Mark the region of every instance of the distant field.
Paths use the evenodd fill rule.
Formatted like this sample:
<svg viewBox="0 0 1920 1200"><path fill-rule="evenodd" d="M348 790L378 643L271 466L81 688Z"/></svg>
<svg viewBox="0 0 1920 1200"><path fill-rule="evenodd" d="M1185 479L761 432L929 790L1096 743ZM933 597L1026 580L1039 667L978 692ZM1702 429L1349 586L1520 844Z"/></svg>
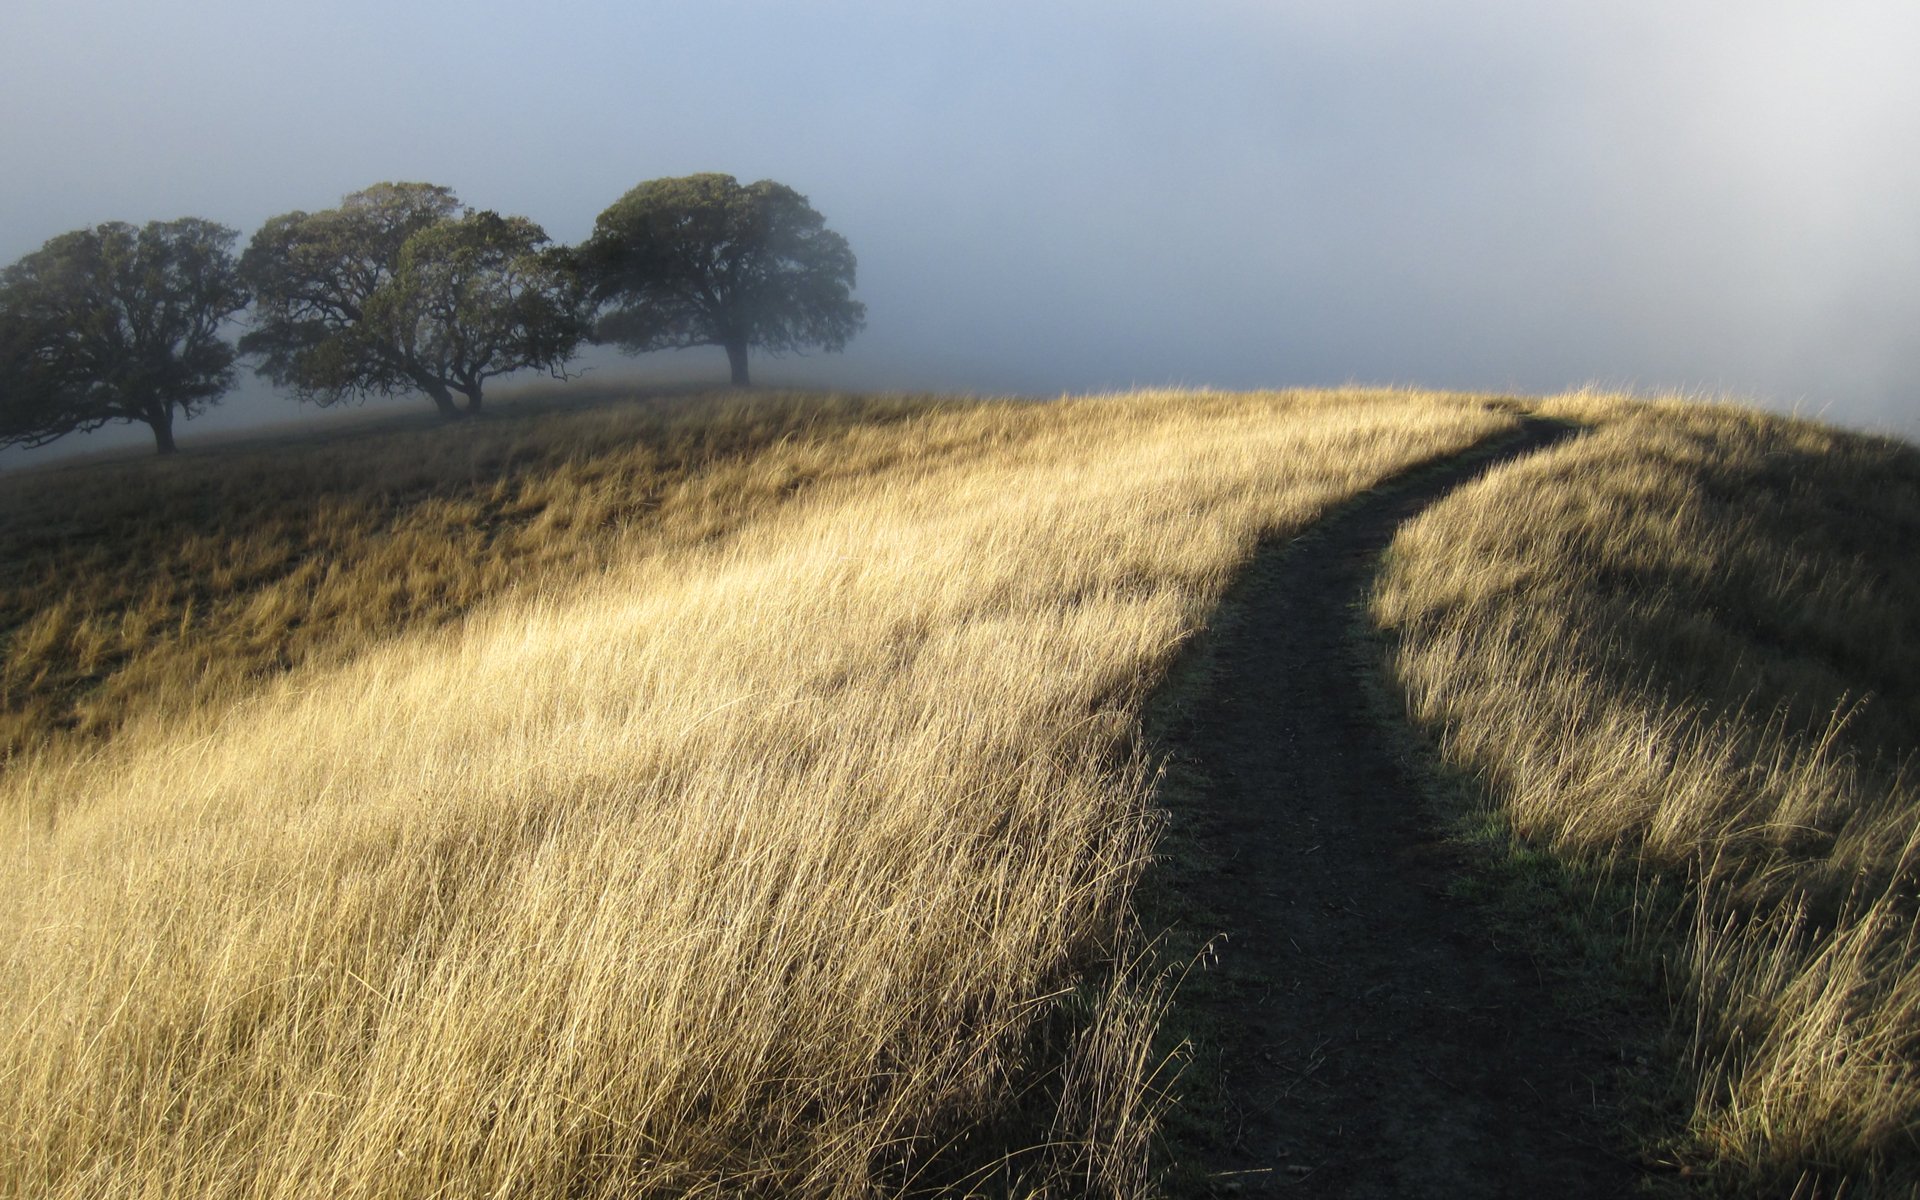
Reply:
<svg viewBox="0 0 1920 1200"><path fill-rule="evenodd" d="M1920 791L1920 452L1910 445L1728 407L1573 396L1542 404L1543 411L1594 427L1584 439L1494 473L1403 528L1375 596L1374 615L1399 641L1393 663L1416 719L1438 730L1446 757L1485 781L1508 829L1588 877L1610 881L1639 912L1582 914L1594 926L1625 925L1639 957L1659 961L1676 1007L1675 1111L1664 1156L1684 1170L1757 1195L1909 1195L1920 1189Z"/></svg>
<svg viewBox="0 0 1920 1200"><path fill-rule="evenodd" d="M1302 531L1329 507L1414 463L1448 455L1515 422L1472 398L1402 393L1162 394L1018 404L771 396L633 406L350 439L300 453L265 448L4 479L5 769L0 776L0 892L7 973L0 980L0 1191L29 1196L866 1195L954 1187L1000 1193L1144 1195L1168 1067L1153 1039L1165 991L1143 958L1129 897L1156 844L1150 760L1137 735L1143 701L1261 537Z"/></svg>

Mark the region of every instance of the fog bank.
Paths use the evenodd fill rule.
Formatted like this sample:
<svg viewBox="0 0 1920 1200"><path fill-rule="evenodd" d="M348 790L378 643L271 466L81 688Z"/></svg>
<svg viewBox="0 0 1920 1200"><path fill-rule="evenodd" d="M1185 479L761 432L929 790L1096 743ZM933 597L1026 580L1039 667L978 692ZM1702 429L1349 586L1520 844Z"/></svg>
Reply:
<svg viewBox="0 0 1920 1200"><path fill-rule="evenodd" d="M0 262L82 224L202 215L250 232L275 212L319 208L381 178L451 184L469 204L530 215L561 241L583 238L597 212L640 179L705 170L779 179L806 193L856 250L870 327L841 355L756 363L763 379L1042 394L1164 383L1234 387L1369 383L1542 392L1588 384L1742 394L1773 406L1920 437L1920 75L1906 61L1920 40L1920 5L1887 3L1454 2L951 5L718 3L678 6L345 3L298 11L235 2L20 1L0 21L9 61L0 78ZM249 388L220 422L295 415L291 402ZM722 379L718 350L669 364Z"/></svg>

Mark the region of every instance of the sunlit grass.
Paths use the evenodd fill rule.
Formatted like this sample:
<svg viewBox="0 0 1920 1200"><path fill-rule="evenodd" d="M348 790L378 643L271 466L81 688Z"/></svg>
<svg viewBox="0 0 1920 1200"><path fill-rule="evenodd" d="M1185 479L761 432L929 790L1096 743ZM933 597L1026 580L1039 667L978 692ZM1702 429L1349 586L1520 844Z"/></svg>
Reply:
<svg viewBox="0 0 1920 1200"><path fill-rule="evenodd" d="M685 547L722 534L817 483L880 469L906 455L929 458L991 445L991 426L924 426L911 446L886 432L890 424L928 412L926 398L757 393L541 409L440 428L409 422L367 426L312 446L246 444L151 460L8 473L0 487L0 757L71 735L93 740L110 733L135 711L180 710L243 692L261 677L310 660L338 661L399 629L442 622L517 584L570 579L645 544ZM1005 404L966 404L983 414Z"/></svg>
<svg viewBox="0 0 1920 1200"><path fill-rule="evenodd" d="M1901 1190L1920 1185L1920 959L1914 939L1920 808L1913 771L1920 719L1920 454L1911 446L1726 406L1575 395L1542 406L1593 427L1585 437L1465 488L1401 531L1374 599L1374 615L1399 638L1394 664L1416 718L1440 729L1445 755L1486 780L1499 811L1518 835L1617 881L1665 879L1680 896L1679 927L1637 931L1667 962L1690 1052L1686 1126L1673 1152L1687 1168L1763 1193ZM1646 913L1674 911L1650 892Z"/></svg>
<svg viewBox="0 0 1920 1200"><path fill-rule="evenodd" d="M1142 1195L1164 1068L1151 1047L1160 999L1130 920L1130 893L1155 844L1148 767L1137 740L1141 703L1261 536L1290 533L1375 481L1512 424L1469 399L1408 394L1222 395L1162 393L1030 405L856 406L818 429L800 400L782 412L803 436L758 436L705 466L588 471L600 433L555 452L530 428L525 469L473 468L476 496L546 498L513 532L439 549L469 518L423 517L418 555L349 554L368 618L266 673L287 626L255 658L242 632L289 572L249 575L247 485L219 483L194 571L241 563L196 619L161 605L121 660L184 626L202 649L125 678L113 717L16 759L0 782L7 973L0 980L0 1188L32 1196L627 1196L645 1194L873 1195L958 1186L995 1192ZM12 643L48 678L76 655L71 626L113 605L44 596ZM403 569L421 572L405 595L451 593L447 605L393 605L380 583ZM200 690L165 663L216 660L235 683ZM349 506L386 486L392 461L340 490ZM84 709L87 689L60 683L47 694ZM374 500L402 527L415 506Z"/></svg>

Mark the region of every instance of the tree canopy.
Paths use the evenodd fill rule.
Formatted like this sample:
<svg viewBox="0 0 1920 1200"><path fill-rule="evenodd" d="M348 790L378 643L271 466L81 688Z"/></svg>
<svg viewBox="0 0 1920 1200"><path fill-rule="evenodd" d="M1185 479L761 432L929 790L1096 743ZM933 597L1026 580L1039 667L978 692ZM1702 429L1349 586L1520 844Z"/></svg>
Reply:
<svg viewBox="0 0 1920 1200"><path fill-rule="evenodd" d="M185 218L139 226L115 222L62 234L0 273L0 444L39 446L70 433L121 421L147 423L162 454L175 450L172 425L176 415L191 418L219 399L232 386L235 348L221 336L222 325L248 302L232 253L236 231L200 218Z"/></svg>
<svg viewBox="0 0 1920 1200"><path fill-rule="evenodd" d="M272 218L256 234L241 261L241 271L256 293L255 327L240 340L241 352L258 357L260 373L317 404L412 391L424 392L445 416L458 413L452 394L464 395L468 411L480 410L485 380L526 368L539 368L562 376L586 329L571 260L529 219L464 209L450 189L423 183L383 183L345 197L339 207L315 213L294 212Z"/></svg>
<svg viewBox="0 0 1920 1200"><path fill-rule="evenodd" d="M803 195L770 179L743 186L727 174L699 174L641 183L599 215L593 235L581 250L581 271L593 299L605 309L595 328L596 340L614 342L630 353L708 345L724 347L735 385L747 385L749 346L777 354L812 347L838 352L864 325L865 306L852 298L857 263L844 237L828 228Z"/></svg>

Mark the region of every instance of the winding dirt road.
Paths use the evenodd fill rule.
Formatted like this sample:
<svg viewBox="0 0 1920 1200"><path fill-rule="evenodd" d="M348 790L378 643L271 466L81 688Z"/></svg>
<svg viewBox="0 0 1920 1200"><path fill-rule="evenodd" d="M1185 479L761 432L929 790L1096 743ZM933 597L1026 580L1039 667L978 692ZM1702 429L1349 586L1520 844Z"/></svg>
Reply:
<svg viewBox="0 0 1920 1200"><path fill-rule="evenodd" d="M1165 738L1186 801L1174 805L1176 832L1203 865L1182 887L1187 902L1224 936L1202 980L1182 992L1216 1110L1180 1153L1196 1186L1213 1194L1366 1197L1616 1197L1633 1193L1639 1172L1614 1140L1609 1081L1618 1052L1567 1017L1534 963L1501 943L1480 909L1448 894L1461 866L1368 693L1358 609L1395 528L1481 470L1570 435L1540 422L1494 451L1426 469L1348 505L1299 541L1264 552L1229 599L1204 675Z"/></svg>

